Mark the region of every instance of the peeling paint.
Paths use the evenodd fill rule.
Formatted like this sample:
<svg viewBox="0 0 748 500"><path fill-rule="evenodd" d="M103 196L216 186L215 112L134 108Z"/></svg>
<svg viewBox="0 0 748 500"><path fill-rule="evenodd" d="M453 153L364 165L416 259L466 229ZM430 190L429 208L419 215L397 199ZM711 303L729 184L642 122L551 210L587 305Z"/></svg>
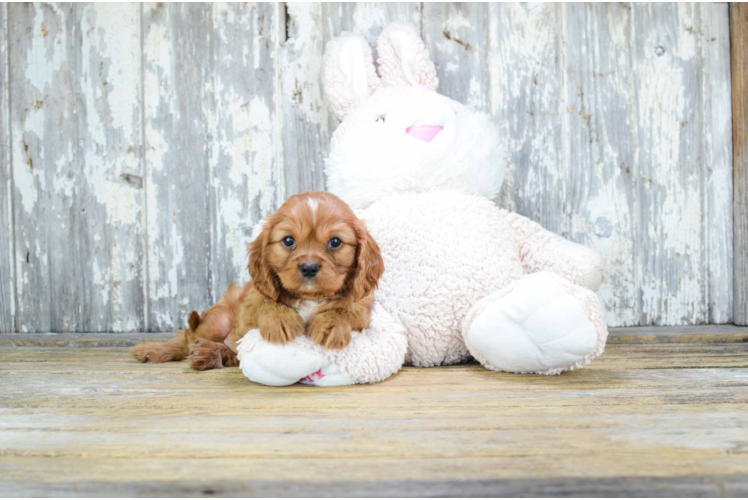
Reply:
<svg viewBox="0 0 748 500"><path fill-rule="evenodd" d="M439 73L441 93L491 114L503 138L510 171L497 203L542 223L546 228L599 250L606 263L606 280L599 292L609 325L682 324L731 321L732 306L732 196L728 18L725 4L590 5L562 4L427 4L288 4L288 41L285 14L277 4L143 4L9 4L8 34L0 37L0 57L13 39L9 75L13 97L0 138L12 136L12 181L0 185L8 195L0 211L0 232L13 226L9 213L16 214L12 255L0 262L0 291L4 301L8 282L20 301L11 304L18 331L81 330L168 330L182 326L190 309L206 309L232 281L246 280L246 246L253 226L293 192L326 187L322 166L336 121L328 112L318 82L325 42L345 30L362 33L373 46L383 26L396 19L418 24ZM8 308L0 308L0 326L8 323Z"/></svg>

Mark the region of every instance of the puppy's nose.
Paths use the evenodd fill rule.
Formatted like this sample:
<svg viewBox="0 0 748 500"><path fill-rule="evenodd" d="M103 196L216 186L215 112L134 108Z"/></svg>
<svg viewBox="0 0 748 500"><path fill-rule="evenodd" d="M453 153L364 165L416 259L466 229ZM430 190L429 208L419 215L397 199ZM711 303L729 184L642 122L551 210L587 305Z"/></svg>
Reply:
<svg viewBox="0 0 748 500"><path fill-rule="evenodd" d="M299 267L301 273L305 278L310 279L315 277L318 273L320 269L320 265L312 262L302 263Z"/></svg>

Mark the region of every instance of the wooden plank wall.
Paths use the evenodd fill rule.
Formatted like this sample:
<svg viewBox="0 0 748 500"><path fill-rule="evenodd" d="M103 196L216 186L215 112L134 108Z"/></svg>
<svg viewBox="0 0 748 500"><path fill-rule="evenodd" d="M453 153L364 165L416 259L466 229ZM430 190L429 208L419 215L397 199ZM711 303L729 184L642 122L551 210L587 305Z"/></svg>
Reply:
<svg viewBox="0 0 748 500"><path fill-rule="evenodd" d="M734 193L734 242L735 264L734 323L748 326L748 136L748 65L748 7L744 4L730 3L731 57L733 111Z"/></svg>
<svg viewBox="0 0 748 500"><path fill-rule="evenodd" d="M372 44L386 23L405 20L417 24L438 67L441 92L491 114L503 137L511 172L496 203L528 216L553 231L600 250L607 262L606 281L600 291L610 326L725 323L733 320L733 193L729 15L727 4L463 4L391 3L215 4L3 4L0 10L0 159L0 241L0 331L165 331L182 326L189 310L206 308L234 281L246 280L246 246L253 224L293 193L325 187L323 163L336 119L327 111L318 79L325 42L345 30L363 33Z"/></svg>
<svg viewBox="0 0 748 500"><path fill-rule="evenodd" d="M13 238L13 199L12 176L10 156L9 105L10 101L8 79L8 58L9 54L7 42L2 42L8 40L7 25L8 6L4 3L0 8L0 90L2 94L0 98L0 237L2 251L0 251L0 332L15 332L15 282L13 257L14 253Z"/></svg>

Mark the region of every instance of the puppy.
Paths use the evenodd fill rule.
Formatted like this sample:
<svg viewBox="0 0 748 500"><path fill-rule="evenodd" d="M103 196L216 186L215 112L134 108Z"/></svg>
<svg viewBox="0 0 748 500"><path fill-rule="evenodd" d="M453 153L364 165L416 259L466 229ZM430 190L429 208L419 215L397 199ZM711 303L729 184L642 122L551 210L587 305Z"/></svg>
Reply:
<svg viewBox="0 0 748 500"><path fill-rule="evenodd" d="M172 339L166 342L151 342L137 345L130 352L141 362L161 363L171 361L180 361L190 356L193 368L200 370L234 366L238 366L235 353L224 344L226 337L232 333L234 310L243 290L232 283L223 298L201 315L194 311L190 314L188 321L190 328L176 331L177 335Z"/></svg>
<svg viewBox="0 0 748 500"><path fill-rule="evenodd" d="M342 349L352 341L352 331L368 328L374 298L373 292L384 270L384 264L376 241L370 236L363 223L342 200L331 194L323 192L309 192L292 196L266 222L261 233L250 245L249 272L252 278L242 289L230 288L225 297L201 316L193 311L190 321L190 330L183 331L172 341L162 344L144 344L132 350L140 361L160 362L181 359L189 352L193 368L201 370L236 365L235 343L251 329L259 328L261 336L269 342L284 343L291 341L305 331L315 342L328 348Z"/></svg>

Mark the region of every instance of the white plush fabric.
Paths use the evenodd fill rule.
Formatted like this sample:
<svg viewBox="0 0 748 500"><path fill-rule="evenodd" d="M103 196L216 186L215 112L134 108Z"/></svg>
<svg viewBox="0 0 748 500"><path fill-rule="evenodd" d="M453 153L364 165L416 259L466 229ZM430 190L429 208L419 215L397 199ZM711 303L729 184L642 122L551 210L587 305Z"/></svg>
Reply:
<svg viewBox="0 0 748 500"><path fill-rule="evenodd" d="M238 346L242 369L249 379L268 385L286 385L300 380L310 385L340 385L381 381L397 372L404 362L423 367L463 362L473 357L489 369L525 373L555 374L581 367L602 353L608 336L600 305L594 292L603 280L602 263L596 252L547 231L529 219L500 209L492 202L503 182L505 166L497 131L488 118L434 92L437 83L435 70L414 27L397 23L384 29L378 43L380 80L374 77L371 51L363 38L348 34L328 43L323 84L331 107L345 119L334 133L326 166L329 189L356 209L381 248L386 269L378 288L370 328L354 335L353 343L343 350L323 350L304 335L288 346L275 346L265 343L256 331L250 332ZM404 133L410 126L440 126L444 129L429 143ZM360 54L361 61L351 61L352 53Z"/></svg>

